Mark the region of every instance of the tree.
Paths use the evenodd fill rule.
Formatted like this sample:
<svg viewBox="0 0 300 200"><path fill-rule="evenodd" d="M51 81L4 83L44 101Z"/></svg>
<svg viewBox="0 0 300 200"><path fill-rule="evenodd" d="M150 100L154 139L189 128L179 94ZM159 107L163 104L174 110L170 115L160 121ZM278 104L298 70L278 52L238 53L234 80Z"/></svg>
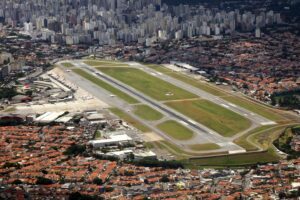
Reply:
<svg viewBox="0 0 300 200"><path fill-rule="evenodd" d="M276 103L276 98L273 96L271 96L271 105L275 106L277 102Z"/></svg>
<svg viewBox="0 0 300 200"><path fill-rule="evenodd" d="M74 192L69 195L69 200L100 200L104 199L102 197L94 196L87 195L81 194L78 192Z"/></svg>
<svg viewBox="0 0 300 200"><path fill-rule="evenodd" d="M168 175L165 174L165 176L164 174L160 180L160 182L166 183L170 181Z"/></svg>
<svg viewBox="0 0 300 200"><path fill-rule="evenodd" d="M32 96L33 92L32 90L29 90L25 92L25 95L30 96Z"/></svg>
<svg viewBox="0 0 300 200"><path fill-rule="evenodd" d="M9 168L14 167L18 169L22 168L20 167L22 166L18 163L16 163L6 162L3 166L3 168Z"/></svg>
<svg viewBox="0 0 300 200"><path fill-rule="evenodd" d="M93 178L93 183L97 185L102 185L103 183L102 179L101 179L97 177L94 179Z"/></svg>
<svg viewBox="0 0 300 200"><path fill-rule="evenodd" d="M5 98L6 98L10 99L18 94L15 88L0 88L0 99Z"/></svg>
<svg viewBox="0 0 300 200"><path fill-rule="evenodd" d="M124 176L133 176L135 174L133 173L135 172L131 171L126 170L124 174L126 175Z"/></svg>
<svg viewBox="0 0 300 200"><path fill-rule="evenodd" d="M53 181L50 179L42 177L38 177L36 183L38 185L48 185L53 184Z"/></svg>
<svg viewBox="0 0 300 200"><path fill-rule="evenodd" d="M147 184L149 184L149 180L148 179L144 179L144 183Z"/></svg>
<svg viewBox="0 0 300 200"><path fill-rule="evenodd" d="M128 156L129 161L130 160L134 160L135 158L133 153L130 153Z"/></svg>
<svg viewBox="0 0 300 200"><path fill-rule="evenodd" d="M286 194L284 192L280 192L278 196L281 200L282 199L286 198Z"/></svg>
<svg viewBox="0 0 300 200"><path fill-rule="evenodd" d="M14 184L18 185L23 183L21 180L17 179L13 181L12 184Z"/></svg>
<svg viewBox="0 0 300 200"><path fill-rule="evenodd" d="M69 147L68 148L64 153L66 155L72 155L76 156L83 153L86 149L87 148L83 145L74 144Z"/></svg>

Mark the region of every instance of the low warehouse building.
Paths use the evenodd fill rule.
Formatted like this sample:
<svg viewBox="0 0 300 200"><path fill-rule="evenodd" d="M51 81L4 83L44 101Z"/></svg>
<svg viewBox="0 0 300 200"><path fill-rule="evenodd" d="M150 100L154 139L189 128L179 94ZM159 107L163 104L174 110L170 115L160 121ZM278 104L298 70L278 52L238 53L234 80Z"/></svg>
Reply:
<svg viewBox="0 0 300 200"><path fill-rule="evenodd" d="M89 141L89 145L90 143L94 148L98 148L108 146L121 144L128 143L132 141L132 138L125 134L121 134L123 135L113 135L108 139L93 140Z"/></svg>

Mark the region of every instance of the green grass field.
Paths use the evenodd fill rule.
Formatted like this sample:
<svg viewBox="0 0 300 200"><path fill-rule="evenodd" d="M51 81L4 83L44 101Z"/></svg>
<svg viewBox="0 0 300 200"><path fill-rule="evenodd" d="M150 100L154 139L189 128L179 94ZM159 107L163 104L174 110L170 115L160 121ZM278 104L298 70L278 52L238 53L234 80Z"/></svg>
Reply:
<svg viewBox="0 0 300 200"><path fill-rule="evenodd" d="M247 141L247 138L251 135L262 132L264 132L268 129L269 129L274 125L268 125L266 126L262 126L254 129L250 131L246 134L245 134L242 136L234 140L234 142L238 145L242 147L248 151L254 151L258 150L258 148Z"/></svg>
<svg viewBox="0 0 300 200"><path fill-rule="evenodd" d="M160 112L159 112L146 105L136 105L135 107L134 114L135 114L141 118L146 120L151 121L159 120L164 117L163 116Z"/></svg>
<svg viewBox="0 0 300 200"><path fill-rule="evenodd" d="M261 152L248 154L236 155L230 155L218 157L202 158L194 159L186 161L181 161L186 164L185 165L186 167L191 168L198 168L202 166L221 167L235 167L247 165L251 165L259 163L275 162L279 160L280 159L275 153L273 149L270 149L266 152Z"/></svg>
<svg viewBox="0 0 300 200"><path fill-rule="evenodd" d="M213 150L220 149L220 146L214 143L205 143L203 144L197 144L191 145L189 146L191 150L198 151L202 151Z"/></svg>
<svg viewBox="0 0 300 200"><path fill-rule="evenodd" d="M95 139L101 138L101 132L99 131L98 130L95 134L94 140Z"/></svg>
<svg viewBox="0 0 300 200"><path fill-rule="evenodd" d="M143 132L149 132L152 130L146 126L142 124L138 121L133 118L125 112L117 108L110 108L109 110L116 115L125 121L133 126L139 130Z"/></svg>
<svg viewBox="0 0 300 200"><path fill-rule="evenodd" d="M260 115L266 118L271 120L276 121L284 120L284 118L278 114L276 112L274 109L267 107L257 103L251 101L246 99L234 96L229 96L227 97L222 97L223 99L228 101L232 103L242 107L252 112Z"/></svg>
<svg viewBox="0 0 300 200"><path fill-rule="evenodd" d="M251 123L248 119L238 114L223 107L206 100L196 100L194 101L185 101L169 102L165 103L165 104L189 117L213 130L226 137L232 136L250 127Z"/></svg>
<svg viewBox="0 0 300 200"><path fill-rule="evenodd" d="M248 151L258 150L257 146L264 150L269 149L272 145L273 141L277 139L282 132L287 128L285 127L289 127L296 124L283 124L273 126L275 125L262 126L257 128L253 130L241 137L235 140L234 142L244 148ZM247 142L250 141L251 143ZM253 143L254 145L250 144Z"/></svg>
<svg viewBox="0 0 300 200"><path fill-rule="evenodd" d="M290 139L293 135L292 128L287 128L284 133L285 134L280 135L282 136L278 138L279 146L282 146L288 143L289 137Z"/></svg>
<svg viewBox="0 0 300 200"><path fill-rule="evenodd" d="M156 126L159 128L159 129L173 138L179 140L187 140L192 138L193 136L193 132L187 128L175 121L170 120L165 122L164 122Z"/></svg>
<svg viewBox="0 0 300 200"><path fill-rule="evenodd" d="M61 63L63 66L69 68L74 67L74 65L73 64L68 62Z"/></svg>
<svg viewBox="0 0 300 200"><path fill-rule="evenodd" d="M206 83L198 81L181 73L173 71L172 70L165 67L158 65L149 64L145 65L159 72L164 73L183 82L184 82L200 89L212 94L216 96L220 96L227 95L229 94L223 92L218 89L213 87Z"/></svg>
<svg viewBox="0 0 300 200"><path fill-rule="evenodd" d="M127 102L131 104L139 103L138 100L137 100L130 96L118 89L105 82L94 76L88 73L81 69L73 69L72 71L76 73L86 79L90 81L108 91L122 99Z"/></svg>
<svg viewBox="0 0 300 200"><path fill-rule="evenodd" d="M173 100L184 99L197 98L197 96L193 94L175 86L161 79L151 75L138 69L132 68L110 68L102 67L97 69L106 74L114 78L119 80L124 83L149 96L157 100Z"/></svg>
<svg viewBox="0 0 300 200"><path fill-rule="evenodd" d="M187 152L180 147L170 142L165 140L160 140L162 141L155 141L146 143L146 146L149 148L156 148L164 150L169 152L175 156L177 160L182 160L190 158L192 156L203 156L216 155L225 154L228 152L224 151L226 152L208 153L200 153Z"/></svg>
<svg viewBox="0 0 300 200"><path fill-rule="evenodd" d="M272 146L273 141L277 139L281 133L285 130L285 126L276 126L278 127L271 128L261 132L254 134L250 135L248 139L254 143L255 144L259 146L264 150L270 148L271 144Z"/></svg>
<svg viewBox="0 0 300 200"><path fill-rule="evenodd" d="M225 100L242 107L252 112L260 115L274 121L284 120L284 118L277 113L272 108L259 104L247 99L235 96L216 87L208 83L201 82L195 79L181 73L175 72L165 67L158 65L153 65L149 64L151 65L145 65L153 69L162 73L164 73L172 77L203 90L216 96L219 96Z"/></svg>
<svg viewBox="0 0 300 200"><path fill-rule="evenodd" d="M87 60L83 62L86 64L92 66L99 66L114 67L125 67L129 65L120 62L112 61L108 61L92 60Z"/></svg>

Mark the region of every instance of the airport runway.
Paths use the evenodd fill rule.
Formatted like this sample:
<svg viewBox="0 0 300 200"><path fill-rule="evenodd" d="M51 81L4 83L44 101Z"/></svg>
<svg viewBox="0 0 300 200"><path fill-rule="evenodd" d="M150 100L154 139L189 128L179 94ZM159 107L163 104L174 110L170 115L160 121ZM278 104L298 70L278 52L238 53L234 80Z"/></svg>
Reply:
<svg viewBox="0 0 300 200"><path fill-rule="evenodd" d="M243 149L237 145L231 142L230 138L223 137L217 133L179 113L160 102L156 101L121 82L98 71L96 69L85 64L80 61L72 61L73 65L80 68L104 81L134 97L142 103L148 105L157 110L166 116L183 124L195 132L195 136L191 140L181 141L176 140L170 137L156 128L150 121L150 123L144 120L138 119L138 121L141 121L151 127L154 131L158 133L163 137L171 141L179 146L184 147L183 145L187 145L199 143L204 143L211 142L219 144L221 147L220 151L243 151ZM98 98L107 102L114 106L126 111L131 110L130 106L117 98L113 98L109 97L109 92L105 94L102 88L96 86L90 82L85 80L77 74L70 72L72 75L71 79L79 86L85 89L92 94ZM131 113L127 113L136 119L138 118ZM187 149L186 151L192 151Z"/></svg>
<svg viewBox="0 0 300 200"><path fill-rule="evenodd" d="M150 68L145 66L138 63L131 63L131 67L135 67L136 68L141 69L145 72L149 73L151 76L156 75L156 77L160 78L178 87L197 95L202 98L213 102L241 115L252 121L252 123L256 124L257 125L265 125L276 124L276 123L243 108L237 105L230 103L223 99L206 92L189 84L183 82L179 80L162 73L156 71Z"/></svg>

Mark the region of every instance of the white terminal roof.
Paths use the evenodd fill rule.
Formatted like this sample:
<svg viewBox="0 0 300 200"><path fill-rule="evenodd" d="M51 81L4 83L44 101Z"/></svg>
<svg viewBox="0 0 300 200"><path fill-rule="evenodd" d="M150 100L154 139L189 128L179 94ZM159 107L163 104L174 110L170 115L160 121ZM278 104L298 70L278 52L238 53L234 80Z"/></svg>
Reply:
<svg viewBox="0 0 300 200"><path fill-rule="evenodd" d="M151 151L143 152L145 151L141 152L137 152L133 154L136 156L143 157L148 157L155 156L157 155L153 152Z"/></svg>
<svg viewBox="0 0 300 200"><path fill-rule="evenodd" d="M88 120L93 120L91 121L96 120L101 120L105 118L103 114L98 113L94 113L92 114L91 114L86 117Z"/></svg>
<svg viewBox="0 0 300 200"><path fill-rule="evenodd" d="M121 134L123 135L113 135L109 137L111 138L107 139L93 140L89 141L90 144L94 145L99 144L114 143L127 141L131 141L132 139L132 138L125 134Z"/></svg>
<svg viewBox="0 0 300 200"><path fill-rule="evenodd" d="M174 64L183 68L194 71L198 70L198 68L197 68L185 63L172 61L171 64Z"/></svg>
<svg viewBox="0 0 300 200"><path fill-rule="evenodd" d="M133 153L133 150L124 150L120 151L108 152L107 155L121 156L126 154Z"/></svg>
<svg viewBox="0 0 300 200"><path fill-rule="evenodd" d="M73 117L68 116L65 116L61 117L55 120L57 122L66 123L72 119Z"/></svg>
<svg viewBox="0 0 300 200"><path fill-rule="evenodd" d="M47 123L51 122L55 120L60 116L64 114L66 112L61 111L63 112L47 112L43 114L34 120L37 122L43 123Z"/></svg>

